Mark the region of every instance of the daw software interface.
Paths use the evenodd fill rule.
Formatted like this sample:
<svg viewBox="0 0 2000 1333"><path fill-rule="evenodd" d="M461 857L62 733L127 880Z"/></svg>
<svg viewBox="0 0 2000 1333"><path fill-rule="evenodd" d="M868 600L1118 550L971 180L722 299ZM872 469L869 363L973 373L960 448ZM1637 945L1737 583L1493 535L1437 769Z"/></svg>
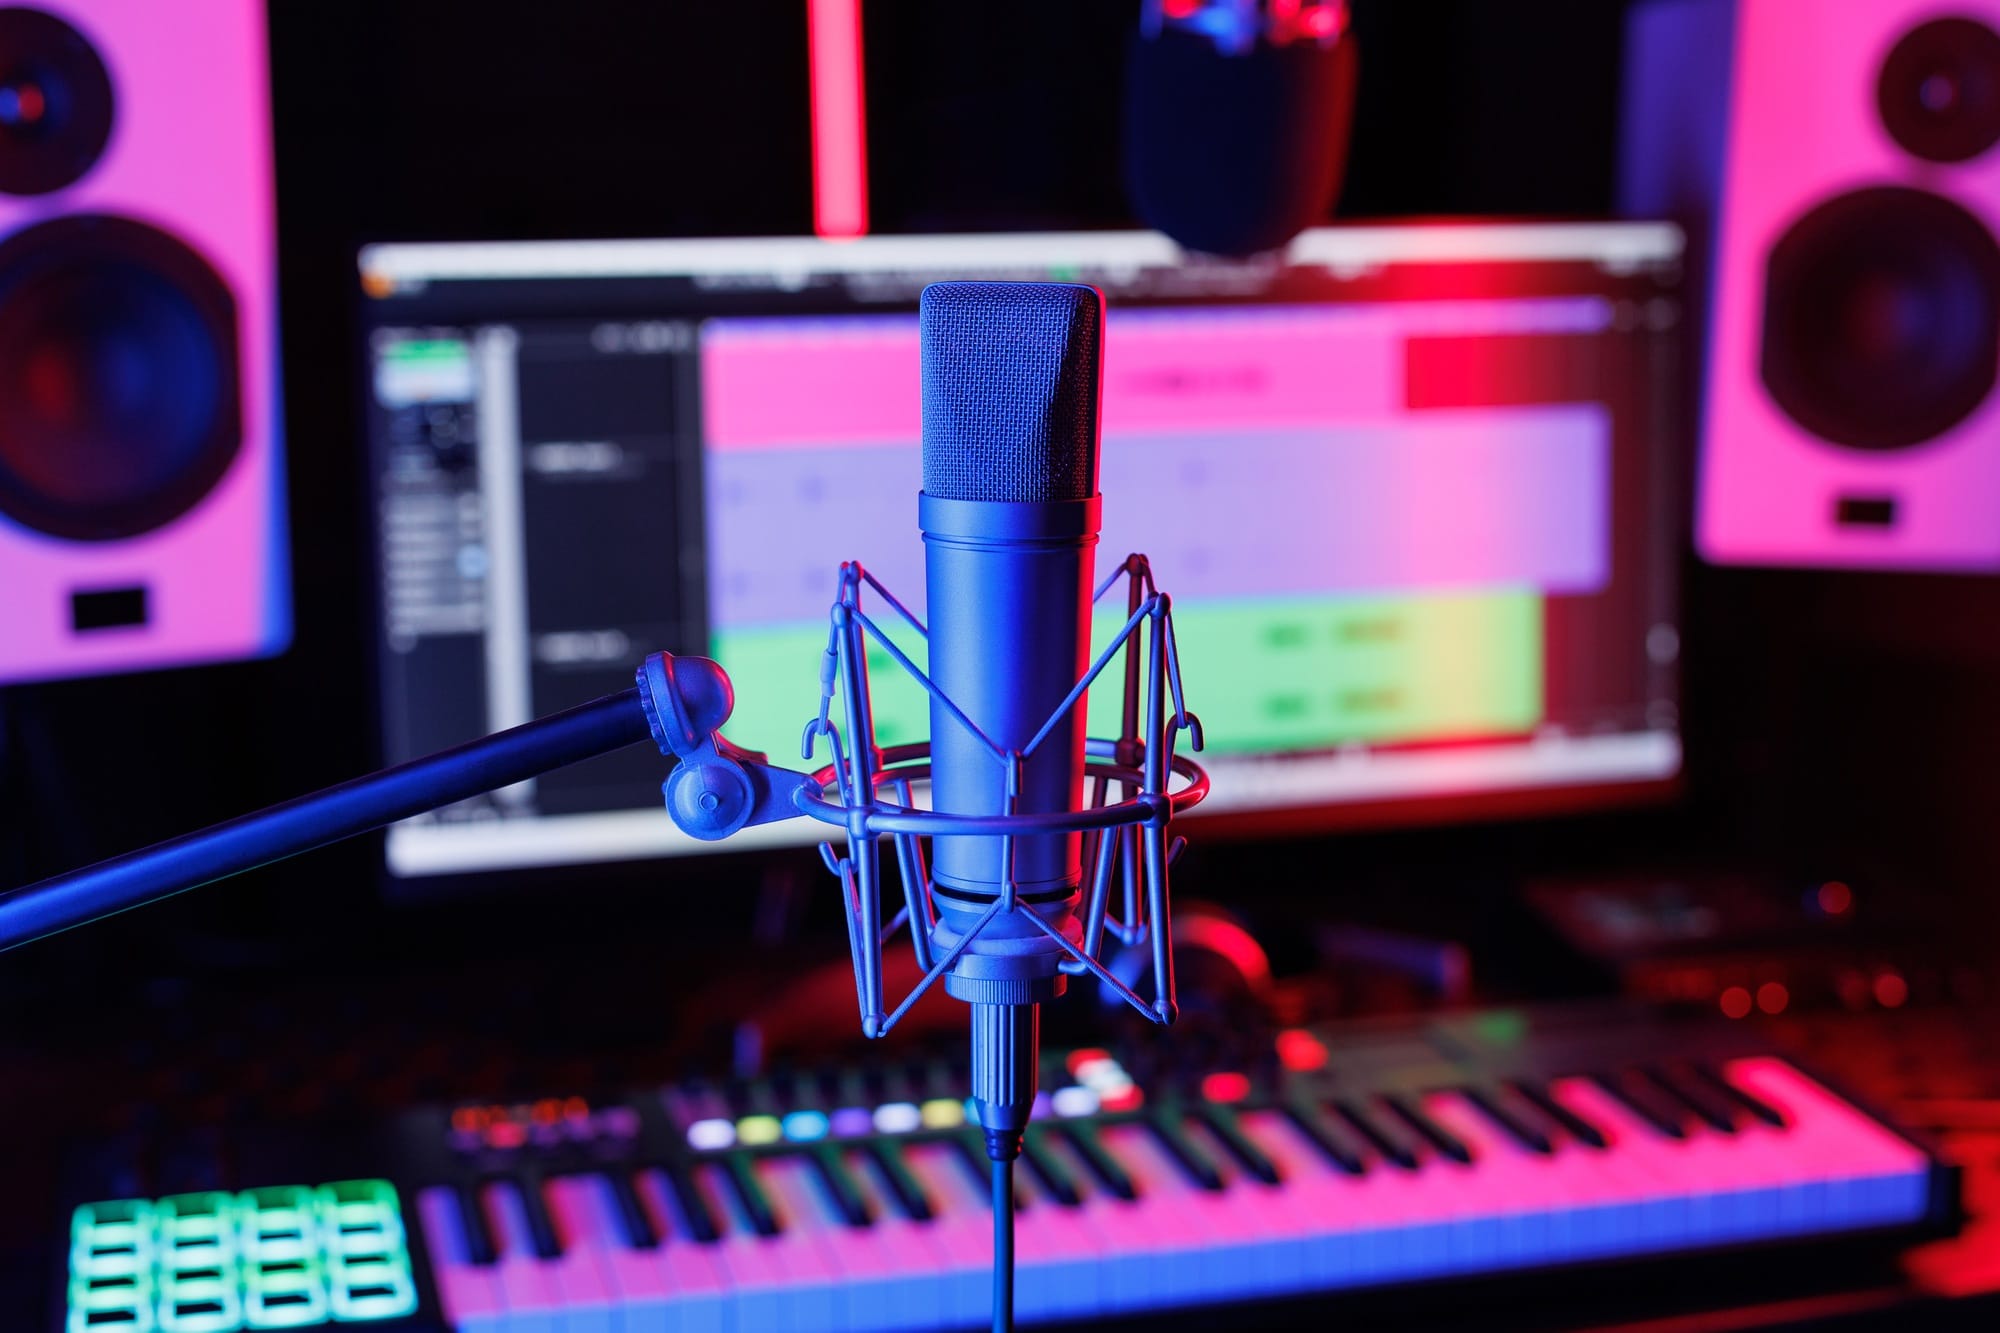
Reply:
<svg viewBox="0 0 2000 1333"><path fill-rule="evenodd" d="M1676 564L1681 540L1673 410L1681 368L1680 233L1658 223L1342 227L1304 233L1283 255L1242 262L1187 257L1154 233L376 245L359 256L365 304L386 759L398 762L628 686L641 657L658 649L716 657L736 684L729 738L795 767L803 725L813 716L838 563L856 558L922 616L917 293L944 278L1087 281L1106 292L1100 570L1139 550L1173 596L1188 701L1204 722L1214 792L1201 817L1263 813L1304 824L1568 806L1656 792L1678 775ZM386 843L391 875L409 877L648 857L710 848L676 831L660 807L661 758L637 747L394 826ZM928 730L923 696L884 656L872 672L880 742L918 740ZM821 830L804 820L749 830L730 846L811 841ZM1091 697L1092 734L1115 734L1115 688ZM1122 621L1122 600L1097 617L1101 643Z"/></svg>

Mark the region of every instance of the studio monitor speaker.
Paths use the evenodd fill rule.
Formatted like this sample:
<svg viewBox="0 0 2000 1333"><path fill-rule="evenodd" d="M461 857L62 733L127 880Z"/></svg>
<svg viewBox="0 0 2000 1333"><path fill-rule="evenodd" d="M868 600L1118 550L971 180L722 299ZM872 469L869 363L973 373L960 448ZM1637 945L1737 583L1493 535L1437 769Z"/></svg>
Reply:
<svg viewBox="0 0 2000 1333"><path fill-rule="evenodd" d="M1689 220L1709 266L1697 539L1704 556L1720 563L2000 570L2000 156L2000 0L1662 0L1635 10L1629 28L1621 193L1626 210Z"/></svg>
<svg viewBox="0 0 2000 1333"><path fill-rule="evenodd" d="M266 655L289 641L290 607L280 453L272 163L264 0L51 0L21 7L0 2L0 683Z"/></svg>

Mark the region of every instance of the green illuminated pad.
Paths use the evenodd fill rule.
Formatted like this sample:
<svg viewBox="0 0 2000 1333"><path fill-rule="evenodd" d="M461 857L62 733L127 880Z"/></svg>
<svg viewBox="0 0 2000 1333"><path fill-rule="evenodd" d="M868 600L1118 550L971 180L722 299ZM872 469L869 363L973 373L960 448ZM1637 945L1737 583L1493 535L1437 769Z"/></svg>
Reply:
<svg viewBox="0 0 2000 1333"><path fill-rule="evenodd" d="M418 1305L401 1211L394 1187L379 1179L268 1187L236 1193L207 1192L79 1206L72 1218L67 1329L76 1333L229 1333L236 1330L301 1328L330 1323L379 1321L411 1315Z"/></svg>
<svg viewBox="0 0 2000 1333"><path fill-rule="evenodd" d="M1535 590L1509 591L1410 597L1310 597L1175 603L1176 637L1189 706L1202 718L1209 753L1311 751L1358 743L1388 743L1524 733L1543 720L1543 600ZM795 761L802 723L818 711L818 681L808 665L825 649L825 624L721 629L710 649L735 682L738 708L724 730L736 744L767 751L781 764ZM920 687L871 640L868 665L878 743L888 747L926 737L929 731L927 701ZM1122 673L1114 662L1090 697L1090 735L1117 735ZM884 608L876 620L918 666L926 664L922 641ZM1094 649L1100 652L1124 622L1115 611L1093 619ZM834 720L846 724L837 701Z"/></svg>

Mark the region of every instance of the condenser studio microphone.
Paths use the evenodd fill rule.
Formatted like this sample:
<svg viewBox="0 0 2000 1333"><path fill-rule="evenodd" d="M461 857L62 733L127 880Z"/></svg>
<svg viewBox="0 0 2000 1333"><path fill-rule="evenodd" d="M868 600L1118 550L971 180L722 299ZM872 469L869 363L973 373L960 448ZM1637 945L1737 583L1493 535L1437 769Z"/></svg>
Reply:
<svg viewBox="0 0 2000 1333"><path fill-rule="evenodd" d="M931 678L956 707L932 701L932 807L961 815L1015 815L1069 812L1082 806L1085 708L1079 701L1017 767L999 763L971 726L1008 752L1026 752L1089 667L1090 606L1102 504L1097 492L1103 297L1088 286L965 282L929 286L921 301L922 475L919 521L925 547ZM947 991L972 1005L971 1093L993 1161L1017 1157L1036 1091L1039 1005L1064 991L1060 949L1031 923L1016 922L976 939L945 978ZM1021 905L1066 932L1074 928L1081 878L1080 833L938 840L932 877L942 943L961 935L998 896L1009 867Z"/></svg>

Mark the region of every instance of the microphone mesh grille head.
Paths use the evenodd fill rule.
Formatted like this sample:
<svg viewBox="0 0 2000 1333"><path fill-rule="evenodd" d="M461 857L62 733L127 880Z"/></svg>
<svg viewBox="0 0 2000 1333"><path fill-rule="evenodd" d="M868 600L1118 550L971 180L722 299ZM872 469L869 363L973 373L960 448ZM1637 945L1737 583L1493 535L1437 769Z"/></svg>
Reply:
<svg viewBox="0 0 2000 1333"><path fill-rule="evenodd" d="M1096 493L1103 299L1097 289L1081 285L1045 283L949 282L926 286L920 300L924 492L938 499L1034 503L1088 499Z"/></svg>

